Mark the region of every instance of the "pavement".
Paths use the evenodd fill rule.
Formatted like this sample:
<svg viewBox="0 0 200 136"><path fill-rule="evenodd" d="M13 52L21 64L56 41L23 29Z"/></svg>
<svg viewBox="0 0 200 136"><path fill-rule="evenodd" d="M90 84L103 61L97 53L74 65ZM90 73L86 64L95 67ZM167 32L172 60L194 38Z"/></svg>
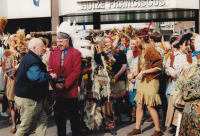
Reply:
<svg viewBox="0 0 200 136"><path fill-rule="evenodd" d="M135 128L135 123L131 125L128 125L126 124L129 119L129 118L126 114L122 114L122 125L118 126L117 124L115 127L116 132L117 130L117 136L126 136L126 135L128 132L132 131L133 128ZM2 117L0 114L0 136L13 136L15 135L10 133L11 125L8 120L10 119L7 117ZM56 123L55 125L54 117L48 117L48 124L46 134L46 136L57 136L57 132ZM145 122L144 123L141 127L143 131L143 133L141 134L136 135L138 136L151 136L151 134L153 134L155 130L155 127L153 123ZM99 130L93 130L89 132L87 136L112 136L111 134L103 129L103 125L102 124ZM68 117L66 117L67 125L67 136L72 136L72 134L70 126L70 121ZM174 136L174 134L169 134L166 127L162 126L161 128L164 132L164 135L162 136ZM160 124L162 121L162 114L161 109L159 114L160 116ZM36 136L36 134L34 132L29 135L31 136ZM146 114L147 118L149 115L148 111ZM1 111L1 103L0 105L0 113ZM17 126L18 127L19 123Z"/></svg>

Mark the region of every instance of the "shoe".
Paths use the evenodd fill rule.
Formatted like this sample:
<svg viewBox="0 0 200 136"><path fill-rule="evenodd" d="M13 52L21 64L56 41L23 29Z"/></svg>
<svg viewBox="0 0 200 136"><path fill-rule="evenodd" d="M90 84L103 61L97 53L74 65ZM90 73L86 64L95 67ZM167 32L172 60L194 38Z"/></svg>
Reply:
<svg viewBox="0 0 200 136"><path fill-rule="evenodd" d="M116 131L114 129L110 129L110 133L113 135L117 135Z"/></svg>
<svg viewBox="0 0 200 136"><path fill-rule="evenodd" d="M152 117L149 118L145 121L149 122L153 122L153 121Z"/></svg>
<svg viewBox="0 0 200 136"><path fill-rule="evenodd" d="M15 134L16 132L16 128L11 128L10 133Z"/></svg>
<svg viewBox="0 0 200 136"><path fill-rule="evenodd" d="M130 108L130 112L131 116L130 120L127 122L127 125L130 125L136 122L136 108Z"/></svg>
<svg viewBox="0 0 200 136"><path fill-rule="evenodd" d="M160 131L156 131L150 136L162 136L163 135L163 131L161 129Z"/></svg>
<svg viewBox="0 0 200 136"><path fill-rule="evenodd" d="M137 128L134 129L126 135L129 136L133 136L131 135L141 134L142 133L142 129L135 129Z"/></svg>
<svg viewBox="0 0 200 136"><path fill-rule="evenodd" d="M176 133L176 126L174 126L169 130L167 131L171 134Z"/></svg>
<svg viewBox="0 0 200 136"><path fill-rule="evenodd" d="M1 116L6 117L10 116L6 113L8 112L3 112L2 111Z"/></svg>
<svg viewBox="0 0 200 136"><path fill-rule="evenodd" d="M121 116L117 116L117 124L119 127L122 123L121 122Z"/></svg>

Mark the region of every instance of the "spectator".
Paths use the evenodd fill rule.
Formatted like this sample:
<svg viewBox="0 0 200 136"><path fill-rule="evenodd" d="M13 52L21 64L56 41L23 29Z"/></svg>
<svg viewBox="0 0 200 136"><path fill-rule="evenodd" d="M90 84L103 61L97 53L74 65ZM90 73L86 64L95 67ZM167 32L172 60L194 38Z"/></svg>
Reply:
<svg viewBox="0 0 200 136"><path fill-rule="evenodd" d="M43 108L43 99L42 99L45 95L47 90L48 84L48 80L57 78L56 74L48 74L46 68L45 64L42 61L42 57L44 53L45 49L45 45L43 44L42 40L37 38L32 38L34 39L30 40L29 47L29 51L22 59L19 66L17 78L17 81L15 85L15 100L17 105L20 106L20 113L22 122L16 132L15 136L26 136L30 134L33 130L35 130L36 134L41 136L45 136L46 132L47 124L47 119L46 114Z"/></svg>

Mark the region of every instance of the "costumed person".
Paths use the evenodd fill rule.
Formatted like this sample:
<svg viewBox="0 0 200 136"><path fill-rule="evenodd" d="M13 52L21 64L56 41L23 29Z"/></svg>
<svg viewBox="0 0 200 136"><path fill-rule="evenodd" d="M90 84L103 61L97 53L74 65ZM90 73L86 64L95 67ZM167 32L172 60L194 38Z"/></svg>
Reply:
<svg viewBox="0 0 200 136"><path fill-rule="evenodd" d="M4 77L3 71L2 69L2 65L0 62L0 90L4 92L3 96L2 107L2 111L1 116L3 116L8 117L9 115L7 114L8 100L6 96L5 90ZM0 46L1 44L0 51L0 60L2 57L4 52L4 48L1 46L3 46L3 42L1 41L1 37L3 34L4 28L5 28L7 23L7 19L4 17L3 16L0 20ZM9 41L3 38L9 38L7 37L2 37L2 38L7 41L5 42Z"/></svg>
<svg viewBox="0 0 200 136"><path fill-rule="evenodd" d="M134 99L136 95L137 87L137 83L138 79L134 76L133 77L133 73L137 66L136 67L137 63L138 57L139 50L138 50L136 38L132 38L130 44L131 48L132 49L127 52L127 67L126 72L127 76L126 87L128 103L130 113L131 117L127 124L130 125L136 122L136 101Z"/></svg>
<svg viewBox="0 0 200 136"><path fill-rule="evenodd" d="M156 112L159 113L159 110L162 109L163 116L163 120L162 125L165 126L165 121L167 109L168 101L167 103L167 98L165 94L166 94L166 77L165 73L161 73L163 74L159 75L159 84L160 82L159 90L159 94L161 99L162 105L157 106L154 108L158 111ZM156 32L152 33L150 37L151 43L160 54L161 58L163 59L163 63L165 62L165 54L167 53L167 49L164 40L162 43L162 36L159 32ZM147 119L147 122L149 122L153 121L152 117L151 117ZM164 65L163 64L163 69L164 69Z"/></svg>
<svg viewBox="0 0 200 136"><path fill-rule="evenodd" d="M200 124L199 120L200 114L200 89L199 91L200 83L199 85L200 75L200 36L196 36L194 44L195 48L196 51L193 53L192 57L198 58L197 59L197 64L193 63L185 67L178 78L175 87L175 92L177 92L177 96L174 100L174 105L181 110L182 114L182 118L180 115L180 130L179 134L177 131L177 136L188 136L192 135L196 136L200 135L200 130L199 126Z"/></svg>
<svg viewBox="0 0 200 136"><path fill-rule="evenodd" d="M16 79L13 78L12 73L13 69L18 63L18 55L17 51L15 47L15 44L16 34L14 34L10 36L9 41L10 48L9 50L5 50L1 59L3 74L4 72L4 80L6 92L6 95L8 99L9 109L10 109L11 121L13 125L10 131L13 135L16 131L16 121L15 108L14 104L15 102L14 98L15 94L14 91Z"/></svg>
<svg viewBox="0 0 200 136"><path fill-rule="evenodd" d="M60 47L56 49L57 50L51 52L50 55L49 61L49 65L48 69L50 70L50 73L56 73L58 77L56 81L52 81L53 92L53 96L55 99L55 104L53 108L54 108L55 120L57 126L57 130L58 136L65 136L66 134L66 126L65 111L67 110L69 113L71 128L72 132L72 136L81 136L81 132L79 116L78 90L78 79L80 75L81 71L81 56L84 57L88 56L91 57L92 53L88 50L81 47L90 46L90 45L88 40L81 40L81 38L84 38L89 35L89 34L84 31L77 33L76 32L77 26L74 20L74 22L72 26L71 27L71 23L68 19L68 21L62 22L60 26L57 29L57 45Z"/></svg>
<svg viewBox="0 0 200 136"><path fill-rule="evenodd" d="M151 116L152 116L155 126L155 132L150 136L160 136L164 134L160 128L159 121L159 117L157 112L154 107L154 106L159 105L161 105L161 101L160 97L158 93L159 89L159 76L162 72L163 65L163 61L159 53L149 42L149 30L148 28L144 28L136 31L135 30L135 35L137 39L139 51L138 58L138 70L134 72L134 76L137 76L138 80L137 89L136 95L134 100L135 100L137 104L136 115L136 128L131 131L131 132L126 135L130 136L143 133L142 132L141 126L143 115L143 104L146 104Z"/></svg>
<svg viewBox="0 0 200 136"><path fill-rule="evenodd" d="M190 39L190 48L192 52L195 52L195 48L194 44L195 38L199 35L197 33L193 33L192 37Z"/></svg>
<svg viewBox="0 0 200 136"><path fill-rule="evenodd" d="M115 75L114 80L115 78L115 84L113 88L113 97L116 101L115 112L116 110L115 114L117 117L117 125L121 125L121 116L123 105L123 101L124 97L126 94L125 84L126 78L125 72L127 65L126 55L125 55L124 51L118 50L117 52L117 49L114 55L115 61L113 65L112 66L113 71ZM109 48L113 48L112 41L113 43L113 34L109 35L104 39L105 46L103 47Z"/></svg>
<svg viewBox="0 0 200 136"><path fill-rule="evenodd" d="M165 54L165 59L164 63L165 61L164 65L166 65L167 60L170 54L176 50L176 48L173 48L173 44L176 40L178 36L179 35L172 35L171 40L170 38L170 43L171 49L169 50L167 54ZM169 102L170 94L171 79L168 75L166 78L166 94L168 102Z"/></svg>
<svg viewBox="0 0 200 136"><path fill-rule="evenodd" d="M171 80L170 92L170 96L168 104L168 108L166 118L165 126L170 127L172 124L172 128L167 132L171 133L175 133L176 131L177 122L178 118L178 114L179 112L176 107L173 106L172 102L175 86L177 79L180 74L180 73L184 66L188 64L189 63L196 62L196 57L194 58L191 57L192 52L188 52L189 47L188 40L190 40L190 39L192 35L191 33L187 33L189 34L182 35L178 37L178 40L173 43L173 47L176 48L177 48L177 50L170 54L167 60L165 68L165 72L167 76L171 76L170 82Z"/></svg>
<svg viewBox="0 0 200 136"><path fill-rule="evenodd" d="M81 117L81 123L82 131L87 133L87 129L92 130L95 128L99 129L100 126L103 122L104 126L104 129L109 131L112 135L116 135L117 134L115 130L114 131L115 125L113 107L112 98L113 94L112 94L114 82L115 82L114 77L115 76L112 67L115 61L114 55L115 53L115 49L111 46L104 46L104 48L103 49L103 45L104 44L99 41L95 41L94 45L91 48L91 50L95 49L95 53L93 57L89 57L84 59L82 59L82 75L83 73L80 92L80 98L81 100L85 100L85 104L83 110L82 108Z"/></svg>

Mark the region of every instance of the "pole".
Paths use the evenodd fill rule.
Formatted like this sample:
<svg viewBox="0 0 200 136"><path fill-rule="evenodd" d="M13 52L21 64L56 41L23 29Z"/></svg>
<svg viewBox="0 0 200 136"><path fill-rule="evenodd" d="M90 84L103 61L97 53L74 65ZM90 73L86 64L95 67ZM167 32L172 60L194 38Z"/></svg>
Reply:
<svg viewBox="0 0 200 136"><path fill-rule="evenodd" d="M51 27L52 31L56 31L57 29L58 24L59 26L59 0L51 0L51 8L52 6L51 11L52 11L51 14L52 18L51 19L52 24L51 22ZM56 41L56 36L52 36L52 41Z"/></svg>

